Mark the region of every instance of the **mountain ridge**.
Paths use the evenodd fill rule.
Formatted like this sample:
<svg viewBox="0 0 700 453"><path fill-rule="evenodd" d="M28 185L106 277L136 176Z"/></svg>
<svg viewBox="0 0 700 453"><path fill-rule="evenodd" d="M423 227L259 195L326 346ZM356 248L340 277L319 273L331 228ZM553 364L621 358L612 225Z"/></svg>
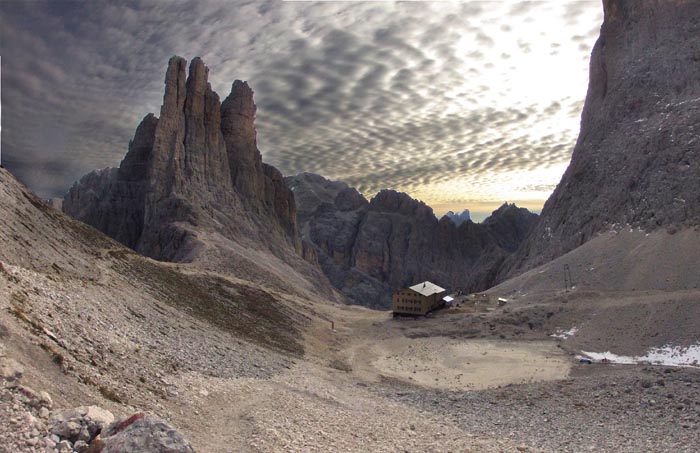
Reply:
<svg viewBox="0 0 700 453"><path fill-rule="evenodd" d="M306 173L285 179L299 203L298 220L303 239L314 247L320 265L333 285L344 293L352 303L383 309L390 308L390 296L393 291L426 279L452 290L475 291L488 288L501 261L518 246L537 216L528 211L506 203L481 224L466 221L458 226L448 217L437 218L431 208L423 202L412 198L408 194L386 189L379 192L369 201L346 183L329 180L318 175Z"/></svg>

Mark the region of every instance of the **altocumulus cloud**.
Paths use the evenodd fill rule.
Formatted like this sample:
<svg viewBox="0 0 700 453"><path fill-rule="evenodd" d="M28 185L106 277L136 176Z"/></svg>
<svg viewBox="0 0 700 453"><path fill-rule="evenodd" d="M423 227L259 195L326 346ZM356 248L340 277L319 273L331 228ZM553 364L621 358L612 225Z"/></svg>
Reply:
<svg viewBox="0 0 700 453"><path fill-rule="evenodd" d="M43 197L61 196L76 179L92 169L118 164L140 119L148 112L159 112L165 63L171 55L201 56L210 68L211 85L224 98L234 78L248 80L256 92L258 139L264 158L287 174L309 171L349 182L369 195L384 187L405 191L433 205L438 212L463 207L488 209L504 200L518 201L538 210L567 164L576 135L587 79L587 60L602 19L599 2L320 2L214 2L106 1L81 2L61 1L0 2L0 48L3 58L3 163Z"/></svg>

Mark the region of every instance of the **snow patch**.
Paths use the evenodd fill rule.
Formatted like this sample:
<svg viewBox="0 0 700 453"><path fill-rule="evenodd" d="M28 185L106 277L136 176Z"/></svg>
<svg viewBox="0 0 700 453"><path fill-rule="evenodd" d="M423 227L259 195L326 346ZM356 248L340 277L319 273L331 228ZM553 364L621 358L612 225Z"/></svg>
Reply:
<svg viewBox="0 0 700 453"><path fill-rule="evenodd" d="M578 332L578 328L574 326L570 329L566 331L562 329L557 329L555 333L550 335L550 337L565 339L574 335Z"/></svg>
<svg viewBox="0 0 700 453"><path fill-rule="evenodd" d="M644 364L685 367L700 367L700 344L696 344L688 347L684 347L667 345L660 348L652 348L644 356L625 356L614 354L609 351L601 353L594 352L580 351L584 356L596 362L603 362L619 364Z"/></svg>
<svg viewBox="0 0 700 453"><path fill-rule="evenodd" d="M698 99L692 99L684 101L677 103L671 103L667 104L667 108L672 106L675 107L684 105L690 103L700 102L700 98L696 98Z"/></svg>

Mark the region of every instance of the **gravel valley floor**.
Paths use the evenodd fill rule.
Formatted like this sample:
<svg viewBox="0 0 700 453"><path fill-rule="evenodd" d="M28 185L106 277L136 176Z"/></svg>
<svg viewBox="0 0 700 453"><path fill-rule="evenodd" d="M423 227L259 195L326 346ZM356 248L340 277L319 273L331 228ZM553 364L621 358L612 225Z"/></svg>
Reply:
<svg viewBox="0 0 700 453"><path fill-rule="evenodd" d="M298 329L290 333L286 350L269 342L263 346L257 337L243 337L191 314L189 309L154 303L131 303L134 289L123 288L124 301L116 301L106 287L42 274L4 263L0 290L3 354L21 364L25 370L24 384L38 392L47 391L54 401L51 411L91 404L101 405L121 417L142 409L161 416L183 432L198 452L300 452L625 451L697 451L700 446L700 369L641 365L579 364L572 346L583 340L550 337L571 314L551 307L464 307L440 311L427 318L393 318L386 312L274 296ZM0 452L57 452L45 443L45 421L50 414L28 405L16 388L5 386L0 399ZM85 305L86 299L102 303ZM103 328L87 329L89 323ZM525 316L528 322L514 322Z"/></svg>

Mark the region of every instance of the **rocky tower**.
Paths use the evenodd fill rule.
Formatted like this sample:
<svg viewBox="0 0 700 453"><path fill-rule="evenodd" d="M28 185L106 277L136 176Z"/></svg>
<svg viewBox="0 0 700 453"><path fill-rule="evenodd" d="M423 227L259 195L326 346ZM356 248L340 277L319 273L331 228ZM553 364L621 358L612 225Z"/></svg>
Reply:
<svg viewBox="0 0 700 453"><path fill-rule="evenodd" d="M254 124L256 109L253 99L253 92L246 82L236 80L232 86L230 94L221 106L222 126L225 136L226 147L233 184L240 193L257 200L264 194L263 165L261 155L257 148L256 132Z"/></svg>
<svg viewBox="0 0 700 453"><path fill-rule="evenodd" d="M252 91L245 82L235 81L230 94L222 104L208 82L208 69L199 57L192 60L187 71L186 59L174 56L169 62L165 77L165 91L159 119L150 113L142 121L119 168L90 173L74 185L65 197L64 212L97 228L128 246L150 257L170 261L192 261L208 246L205 238L215 234L250 247L264 244L277 255L285 255L287 249L301 253L301 244L296 227L296 210L293 193L286 187L278 170L263 163L256 145L254 120L256 111Z"/></svg>
<svg viewBox="0 0 700 453"><path fill-rule="evenodd" d="M700 8L696 0L605 0L603 4L605 16L600 35L591 55L589 85L581 122L581 131L573 152L572 160L561 181L545 205L539 222L519 251L503 270L502 279L553 259L581 245L603 230L627 224L649 230L669 226L680 227L700 224Z"/></svg>

